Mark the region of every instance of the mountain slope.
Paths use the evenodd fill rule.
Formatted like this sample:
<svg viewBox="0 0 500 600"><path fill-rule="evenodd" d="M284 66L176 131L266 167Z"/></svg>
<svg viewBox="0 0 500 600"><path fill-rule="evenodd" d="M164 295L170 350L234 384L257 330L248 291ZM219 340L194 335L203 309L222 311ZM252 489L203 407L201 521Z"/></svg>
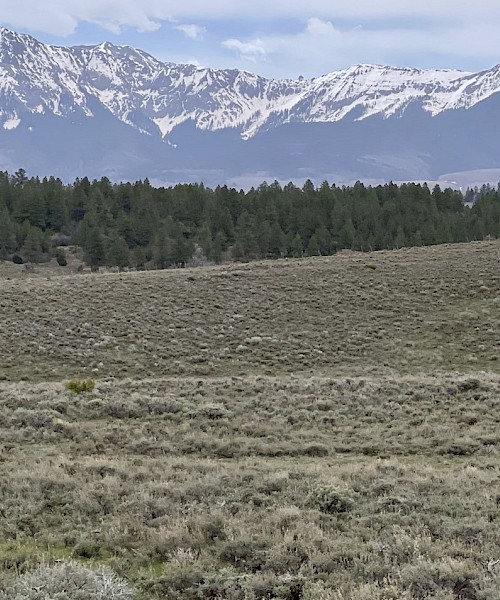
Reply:
<svg viewBox="0 0 500 600"><path fill-rule="evenodd" d="M360 65L310 80L269 80L243 71L203 69L194 66L163 63L141 50L105 43L92 47L55 47L42 44L30 36L0 29L0 168L12 169L22 165L37 174L53 173L68 179L81 175L107 175L115 178L148 177L164 181L203 179L208 183L219 183L247 175L288 178L332 176L339 180L362 178L434 178L443 172L499 167L500 147L490 133L497 113L500 84L500 66L477 74L451 70L427 70ZM465 144L457 156L456 143Z"/></svg>

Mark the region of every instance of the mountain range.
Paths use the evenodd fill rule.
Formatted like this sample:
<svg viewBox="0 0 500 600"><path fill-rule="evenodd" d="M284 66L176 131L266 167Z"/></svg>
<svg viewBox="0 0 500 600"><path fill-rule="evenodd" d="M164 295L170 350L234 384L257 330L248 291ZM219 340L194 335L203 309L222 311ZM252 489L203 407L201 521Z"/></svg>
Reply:
<svg viewBox="0 0 500 600"><path fill-rule="evenodd" d="M158 185L187 181L202 181L207 184L252 185L267 180L328 180L332 182L461 179L479 177L500 180L500 93L500 65L477 74L454 70L424 70L374 65L359 65L312 79L270 80L244 71L215 69L161 62L142 50L105 43L95 46L57 47L44 44L27 35L0 28L0 170L14 171L23 166L30 175L55 175L69 182L79 176L108 177L114 181L147 178Z"/></svg>

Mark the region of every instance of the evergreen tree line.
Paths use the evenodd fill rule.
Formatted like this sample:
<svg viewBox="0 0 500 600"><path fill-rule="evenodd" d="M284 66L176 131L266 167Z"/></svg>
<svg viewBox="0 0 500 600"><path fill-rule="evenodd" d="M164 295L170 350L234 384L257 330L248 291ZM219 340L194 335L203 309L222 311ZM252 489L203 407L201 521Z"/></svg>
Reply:
<svg viewBox="0 0 500 600"><path fill-rule="evenodd" d="M215 263L225 260L247 261L264 258L295 257L332 254L342 249L366 251L475 240L500 236L500 190L485 186L479 190L469 190L465 198L476 198L471 208L465 206L462 192L417 184L366 186L359 182L349 187L337 187L326 182L317 187L309 180L300 188L291 183L283 186L276 182L245 191L223 186L211 189L199 184L184 184L166 188L153 186L147 181L113 184L107 178L91 181L84 177L67 186L55 178L28 178L21 168L13 175L0 171L0 259L18 262L43 262L54 256L59 246L76 245L82 248L86 262L92 267L109 266L143 268L162 268L185 265L194 255Z"/></svg>

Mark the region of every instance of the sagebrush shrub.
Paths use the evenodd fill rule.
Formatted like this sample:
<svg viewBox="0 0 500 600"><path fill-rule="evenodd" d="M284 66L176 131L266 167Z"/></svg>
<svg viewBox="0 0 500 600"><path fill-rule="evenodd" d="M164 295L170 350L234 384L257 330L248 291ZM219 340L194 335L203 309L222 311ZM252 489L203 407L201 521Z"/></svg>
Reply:
<svg viewBox="0 0 500 600"><path fill-rule="evenodd" d="M91 379L71 379L67 384L67 389L77 394L87 392L92 392L95 387L95 380Z"/></svg>
<svg viewBox="0 0 500 600"><path fill-rule="evenodd" d="M67 261L65 253L62 251L57 251L56 255L55 256L57 262L59 266L67 266Z"/></svg>
<svg viewBox="0 0 500 600"><path fill-rule="evenodd" d="M36 409L30 410L23 407L19 407L13 411L10 417L10 425L18 428L25 427L32 427L36 429L41 429L51 425L53 423L54 417L57 414L52 411L44 409Z"/></svg>
<svg viewBox="0 0 500 600"><path fill-rule="evenodd" d="M266 548L264 544L251 540L235 540L226 542L223 546L219 556L222 561L229 563L235 567L246 571L255 572L262 568L266 561Z"/></svg>
<svg viewBox="0 0 500 600"><path fill-rule="evenodd" d="M18 577L0 593L0 600L125 600L134 598L135 592L126 582L118 577L115 572L107 567L102 566L95 570L88 569L75 562L68 562L52 565L43 565Z"/></svg>
<svg viewBox="0 0 500 600"><path fill-rule="evenodd" d="M308 503L311 507L315 508L324 513L329 514L340 514L349 512L352 508L354 503L352 495L349 490L329 484L319 484L312 489L309 495Z"/></svg>
<svg viewBox="0 0 500 600"><path fill-rule="evenodd" d="M200 597L199 592L205 578L203 572L197 568L189 567L180 567L173 570L165 572L162 576L146 584L146 590L160 598L168 598L174 600L195 600Z"/></svg>

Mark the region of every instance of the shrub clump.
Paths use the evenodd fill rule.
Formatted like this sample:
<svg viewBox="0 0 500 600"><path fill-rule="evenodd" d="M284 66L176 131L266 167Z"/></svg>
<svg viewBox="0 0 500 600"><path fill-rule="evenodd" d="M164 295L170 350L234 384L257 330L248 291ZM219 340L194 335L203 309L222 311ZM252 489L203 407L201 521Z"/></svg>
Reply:
<svg viewBox="0 0 500 600"><path fill-rule="evenodd" d="M354 500L351 492L344 488L331 484L319 484L311 490L308 499L308 505L326 514L341 514L349 512L352 508L354 504Z"/></svg>
<svg viewBox="0 0 500 600"><path fill-rule="evenodd" d="M95 379L72 379L68 382L66 386L68 390L78 394L86 392L92 392L95 387Z"/></svg>
<svg viewBox="0 0 500 600"><path fill-rule="evenodd" d="M53 423L55 413L52 411L44 409L34 410L29 410L23 407L19 407L13 411L10 420L10 425L18 428L25 427L23 428L31 427L39 429L49 426Z"/></svg>
<svg viewBox="0 0 500 600"><path fill-rule="evenodd" d="M95 570L88 569L75 562L67 562L53 565L43 565L18 577L0 593L0 600L52 600L56 598L60 600L127 600L135 598L135 591L126 582L118 577L115 572L107 567L102 566Z"/></svg>
<svg viewBox="0 0 500 600"><path fill-rule="evenodd" d="M226 542L223 546L219 556L222 561L226 562L239 569L249 572L255 572L261 570L265 563L267 557L265 544L250 540L236 540Z"/></svg>
<svg viewBox="0 0 500 600"><path fill-rule="evenodd" d="M59 249L56 253L55 257L57 262L59 266L67 266L67 260L66 256L64 252L60 250Z"/></svg>
<svg viewBox="0 0 500 600"><path fill-rule="evenodd" d="M147 592L155 594L159 597L175 600L194 600L199 597L199 591L205 580L204 574L197 569L181 567L172 571L168 571L162 576L146 584L145 588Z"/></svg>

